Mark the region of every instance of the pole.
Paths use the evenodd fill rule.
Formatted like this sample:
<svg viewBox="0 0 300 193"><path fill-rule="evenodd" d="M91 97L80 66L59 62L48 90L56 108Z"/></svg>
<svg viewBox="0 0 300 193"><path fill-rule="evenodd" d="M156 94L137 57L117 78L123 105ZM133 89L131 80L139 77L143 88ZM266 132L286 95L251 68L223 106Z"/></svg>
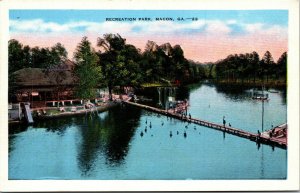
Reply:
<svg viewBox="0 0 300 193"><path fill-rule="evenodd" d="M264 125L264 98L262 101L262 131L263 133Z"/></svg>
<svg viewBox="0 0 300 193"><path fill-rule="evenodd" d="M262 86L262 131L263 133L264 125L264 86Z"/></svg>

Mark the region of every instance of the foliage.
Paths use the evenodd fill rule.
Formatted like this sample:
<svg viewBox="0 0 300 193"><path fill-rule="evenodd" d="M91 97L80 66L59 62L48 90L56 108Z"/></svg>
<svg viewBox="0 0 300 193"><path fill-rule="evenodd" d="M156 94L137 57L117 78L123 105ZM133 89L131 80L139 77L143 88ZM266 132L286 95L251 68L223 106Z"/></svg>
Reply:
<svg viewBox="0 0 300 193"><path fill-rule="evenodd" d="M259 59L259 55L255 52L243 54L239 54L231 55L227 56L226 58L215 63L215 68L216 78L219 80L226 80L232 82L238 81L238 80L250 82L251 81L254 83L258 81L263 82L261 83L268 82L272 79L272 81L276 81L281 78L286 79L286 69L287 65L286 56L286 52L282 54L280 58L277 63L275 63L271 54L269 51L266 51L261 60Z"/></svg>
<svg viewBox="0 0 300 193"><path fill-rule="evenodd" d="M41 68L46 69L59 64L63 61L67 59L68 54L66 50L62 44L60 43L55 44L53 47L49 48L41 48L37 47L31 48L28 45L24 46L21 43L14 39L10 39L8 47L9 61L9 73L10 73L14 72L23 68Z"/></svg>
<svg viewBox="0 0 300 193"><path fill-rule="evenodd" d="M126 39L122 38L119 34L105 34L103 38L98 38L97 42L97 46L104 51L99 50L98 54L99 58L99 65L101 68L104 78L104 84L108 87L109 91L110 100L112 100L112 90L114 86L138 86L141 80L140 67L139 63L140 61L140 55L139 50L132 45L126 44Z"/></svg>
<svg viewBox="0 0 300 193"><path fill-rule="evenodd" d="M76 65L75 64L74 74L77 80L77 85L75 89L75 95L80 98L83 99L87 99L94 98L96 94L96 88L99 84L102 77L101 70L101 68L97 66L98 58L94 50L92 49L91 44L88 40L87 37L83 37L81 42L78 44L75 54L74 52L74 57Z"/></svg>
<svg viewBox="0 0 300 193"><path fill-rule="evenodd" d="M144 79L144 82L159 82L163 79L167 79L172 82L178 81L184 83L194 82L204 77L205 77L204 68L200 63L197 63L191 60L188 61L184 56L184 52L180 45L171 46L170 43L166 43L159 46L153 41L148 41L145 47L145 51L142 54L142 60L141 67Z"/></svg>
<svg viewBox="0 0 300 193"><path fill-rule="evenodd" d="M279 77L284 77L286 81L287 71L287 52L284 52L279 59L278 58L277 65L276 76Z"/></svg>
<svg viewBox="0 0 300 193"><path fill-rule="evenodd" d="M24 50L28 53L28 47L25 48L27 49L24 49L24 46L16 40L14 39L13 39L9 41L8 48L8 64L9 74L20 69L28 67L30 63L30 60L27 58Z"/></svg>
<svg viewBox="0 0 300 193"><path fill-rule="evenodd" d="M96 52L91 46L91 44L85 36L77 47L74 57L76 63L74 74L77 79L76 96L85 99L93 98L95 95L95 89L100 86L104 86L108 87L110 98L112 100L112 89L117 86L121 88L126 86L137 87L144 87L162 85L168 85L176 83L185 84L194 83L204 79L215 79L222 82L243 82L260 83L283 80L286 83L287 63L287 54L285 51L276 63L268 50L260 59L257 52L241 54L232 54L223 59L213 63L202 64L185 58L183 50L179 44L173 46L169 43L158 45L153 41L148 41L143 52L134 46L126 43L126 39L117 34L105 34L97 39L97 47L100 49ZM59 43L50 48L44 48L24 46L16 40L9 40L9 73L24 68L30 67L44 68L46 73L52 74L53 81L57 86L58 94L60 85L64 76L62 71L55 73L51 73L58 69L56 65L67 59L67 53L65 48ZM13 76L10 76L10 85L13 85Z"/></svg>

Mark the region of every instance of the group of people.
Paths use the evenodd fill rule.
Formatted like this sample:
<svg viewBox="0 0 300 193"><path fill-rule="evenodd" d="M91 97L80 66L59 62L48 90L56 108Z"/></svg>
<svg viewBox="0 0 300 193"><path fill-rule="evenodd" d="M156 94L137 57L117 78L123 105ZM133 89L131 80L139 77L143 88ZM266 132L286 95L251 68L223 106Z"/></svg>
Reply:
<svg viewBox="0 0 300 193"><path fill-rule="evenodd" d="M274 129L271 129L270 133L269 131L269 136L270 138L275 137L285 137L286 135L286 128L280 129L272 128Z"/></svg>
<svg viewBox="0 0 300 193"><path fill-rule="evenodd" d="M187 108L189 104L188 103L187 99L183 100L185 101L177 101L175 105L174 103L174 107L173 105L171 106L170 106L174 113L182 114L182 113L187 111Z"/></svg>

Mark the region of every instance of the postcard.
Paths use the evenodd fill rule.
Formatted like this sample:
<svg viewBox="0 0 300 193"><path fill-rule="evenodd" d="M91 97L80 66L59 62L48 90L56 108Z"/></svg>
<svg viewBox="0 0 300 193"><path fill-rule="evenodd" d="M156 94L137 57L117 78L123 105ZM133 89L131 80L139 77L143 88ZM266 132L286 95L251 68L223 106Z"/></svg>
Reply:
<svg viewBox="0 0 300 193"><path fill-rule="evenodd" d="M126 1L50 1L28 2L15 0L1 2L1 54L1 89L3 93L1 97L1 191L225 191L266 191L299 190L299 107L299 2L295 0L273 1L187 1Z"/></svg>

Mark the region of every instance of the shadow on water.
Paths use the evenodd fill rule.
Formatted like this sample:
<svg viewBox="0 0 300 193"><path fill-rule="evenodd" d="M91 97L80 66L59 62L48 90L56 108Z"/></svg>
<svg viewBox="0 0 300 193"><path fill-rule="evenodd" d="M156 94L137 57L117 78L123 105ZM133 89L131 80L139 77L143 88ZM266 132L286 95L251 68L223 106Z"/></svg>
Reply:
<svg viewBox="0 0 300 193"><path fill-rule="evenodd" d="M46 128L47 133L48 132L52 132L57 134L61 136L63 136L65 133L67 128L73 125L73 123L75 119L72 117L67 117L63 118L59 118L51 120L47 120L38 122L35 124L34 123L34 127L41 128Z"/></svg>
<svg viewBox="0 0 300 193"><path fill-rule="evenodd" d="M141 89L136 90L136 94L139 95L143 96L152 100L148 101L141 101L140 103L146 104L147 105L156 107L161 108L166 108L169 97L174 97L176 101L177 100L178 100L182 101L186 99L189 100L190 92L194 90L199 88L201 86L201 83L196 84L193 84L188 86L172 87L149 87Z"/></svg>
<svg viewBox="0 0 300 193"><path fill-rule="evenodd" d="M9 143L9 147L8 151L9 153L14 150L14 145L13 145L18 133L21 133L27 130L28 126L27 124L16 124L10 125L9 123L8 128L9 134L8 139Z"/></svg>
<svg viewBox="0 0 300 193"><path fill-rule="evenodd" d="M137 127L139 126L139 122L141 115L141 110L130 106L126 106L122 107L116 107L100 114L101 116L94 114L90 114L72 117L67 117L38 121L29 127L27 124L23 124L10 126L9 133L9 152L13 151L14 147L14 139L18 137L18 135L30 129L40 130L46 132L50 132L59 136L70 135L70 134L66 132L70 132L78 136L76 144L69 144L77 149L77 156L78 164L83 176L89 176L94 169L96 169L96 163L99 156L104 156L105 162L109 167L117 167L122 164L129 150L129 145Z"/></svg>
<svg viewBox="0 0 300 193"><path fill-rule="evenodd" d="M200 88L205 85L205 86L215 88L216 92L223 95L226 98L235 101L243 101L252 100L252 89L256 89L261 90L261 87L255 87L250 85L230 84L219 83L205 82L198 83L185 86L175 87L150 87L142 89L137 90L136 94L144 96L153 100L149 102L141 102L141 103L156 107L163 108L170 95L170 90L171 88L175 90L175 99L178 100L185 100L185 99L189 100L191 92ZM274 88L270 87L265 87L266 92L271 91L276 92L281 96L282 104L286 104L286 87L278 87Z"/></svg>
<svg viewBox="0 0 300 193"><path fill-rule="evenodd" d="M99 155L104 154L105 158L105 163L110 167L116 167L122 164L128 152L129 148L129 144L134 133L139 124L141 113L140 109L131 109L131 107L115 107L117 108L110 109L107 113L107 115L101 118L96 116L90 116L84 117L84 119L80 126L79 125L82 138L81 144L78 151L78 158L79 166L82 172L82 175L89 175L92 171L96 161Z"/></svg>
<svg viewBox="0 0 300 193"><path fill-rule="evenodd" d="M219 84L213 84L213 85L216 89L217 92L222 94L227 98L231 100L237 101L236 100L242 101L247 100L251 100L251 96L252 94L250 91L253 87L241 85L220 84Z"/></svg>
<svg viewBox="0 0 300 193"><path fill-rule="evenodd" d="M27 123L16 124L14 125L9 125L9 153L12 149L13 151L13 146L14 140L17 136L19 134L28 130L29 129L36 129L41 128L46 129L47 132L52 132L57 134L63 136L66 130L66 128L72 124L71 120L69 120L73 118L57 118L59 119L47 120L33 122L35 123L29 126Z"/></svg>
<svg viewBox="0 0 300 193"><path fill-rule="evenodd" d="M27 124L11 124L11 125L9 124L8 126L9 130L9 134L10 136L14 134L17 134L23 132L27 130L28 126Z"/></svg>
<svg viewBox="0 0 300 193"><path fill-rule="evenodd" d="M205 85L213 87L215 87L217 92L222 94L227 98L231 100L238 101L252 100L251 95L252 97L252 89L256 89L260 90L263 88L255 86L257 87L247 85L231 84L227 84L209 83L205 83ZM265 92L268 93L268 91L273 91L280 95L282 100L282 104L286 104L286 87L278 87L274 88L270 87L265 87Z"/></svg>

